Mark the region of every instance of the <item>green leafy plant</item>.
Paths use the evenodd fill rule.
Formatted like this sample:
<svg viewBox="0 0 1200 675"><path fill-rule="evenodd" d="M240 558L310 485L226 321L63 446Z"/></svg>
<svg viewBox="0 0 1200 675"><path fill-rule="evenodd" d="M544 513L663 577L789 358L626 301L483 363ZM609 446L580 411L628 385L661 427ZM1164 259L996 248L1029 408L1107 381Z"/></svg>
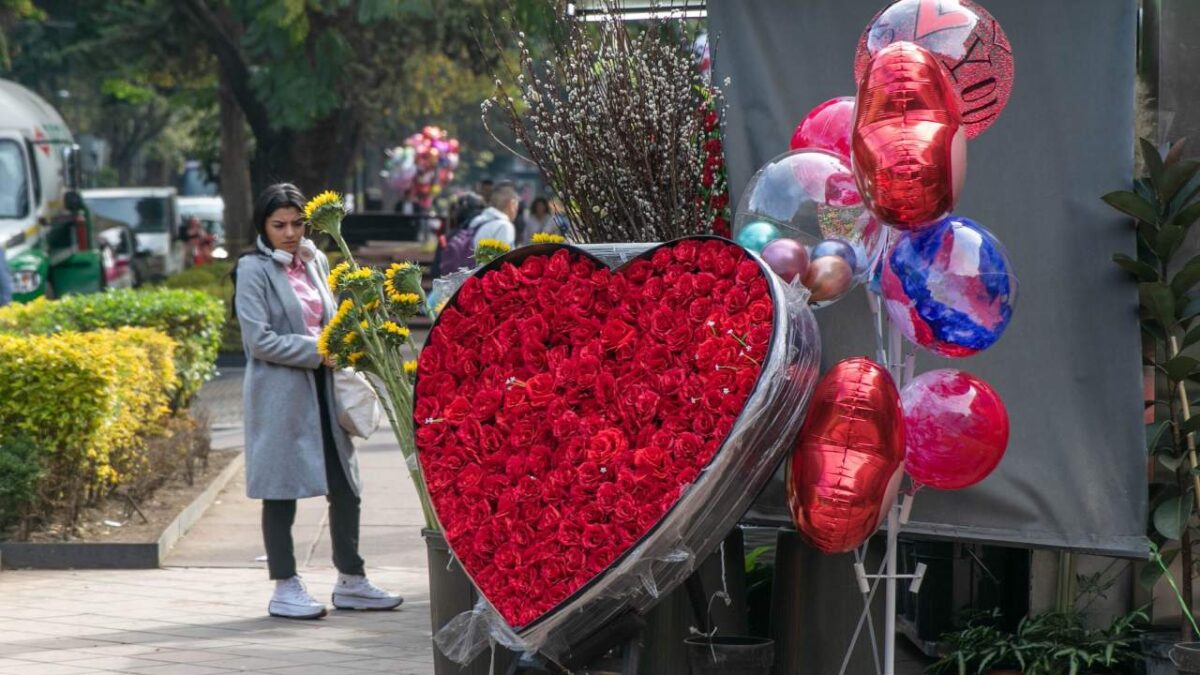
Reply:
<svg viewBox="0 0 1200 675"><path fill-rule="evenodd" d="M774 565L765 564L762 557L772 549L767 546L760 546L747 553L745 557L745 587L749 634L761 637L769 637L769 622L774 570Z"/></svg>
<svg viewBox="0 0 1200 675"><path fill-rule="evenodd" d="M119 290L98 294L69 296L53 301L42 299L26 305L11 305L0 310L0 332L49 335L67 331L85 332L126 326L152 328L165 333L175 341L175 387L171 397L172 409L180 409L187 405L199 389L213 374L223 326L226 320L223 302L201 291L158 288L149 290Z"/></svg>
<svg viewBox="0 0 1200 675"><path fill-rule="evenodd" d="M30 440L22 437L6 440L0 443L0 531L22 520L36 502L38 494L38 488L44 474L43 461L41 448Z"/></svg>
<svg viewBox="0 0 1200 675"><path fill-rule="evenodd" d="M1200 360L1185 352L1200 340L1200 297L1192 291L1200 279L1200 255L1179 261L1181 246L1200 216L1200 186L1195 185L1200 162L1182 159L1184 141L1179 141L1163 156L1149 140L1139 142L1145 173L1134 181L1133 189L1112 192L1103 196L1104 202L1133 218L1136 235L1136 258L1119 252L1112 259L1137 279L1144 365L1153 368L1156 384L1154 397L1145 404L1153 413L1153 422L1147 425L1151 510L1149 536L1160 549L1166 566L1179 555L1183 570L1182 581L1185 613L1191 613L1192 579L1195 573L1194 520L1200 500L1200 463L1197 458L1195 432L1200 428L1200 415L1192 415L1188 385L1200 382ZM1146 566L1140 580L1147 587L1152 587L1161 573L1159 566ZM1183 621L1181 631L1187 640L1192 627Z"/></svg>
<svg viewBox="0 0 1200 675"><path fill-rule="evenodd" d="M1082 613L1077 611L1051 612L1024 618L1013 633L999 628L1000 617L997 610L975 617L961 630L941 636L945 651L941 659L930 667L930 672L980 675L1002 669L1018 670L1028 675L1075 675L1083 673L1123 673L1139 661L1138 637L1149 617L1140 609L1116 618L1105 629L1089 629L1084 626Z"/></svg>

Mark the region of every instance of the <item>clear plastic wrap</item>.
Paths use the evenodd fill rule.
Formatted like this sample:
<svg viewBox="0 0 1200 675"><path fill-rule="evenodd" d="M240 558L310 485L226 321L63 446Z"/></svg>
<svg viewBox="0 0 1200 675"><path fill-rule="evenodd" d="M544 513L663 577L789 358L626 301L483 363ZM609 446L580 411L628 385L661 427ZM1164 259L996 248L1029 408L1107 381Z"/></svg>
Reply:
<svg viewBox="0 0 1200 675"><path fill-rule="evenodd" d="M820 368L820 344L816 321L808 304L807 289L785 284L754 256L767 282L774 307L774 325L759 378L719 450L677 501L650 530L603 571L547 613L514 631L485 600L447 624L436 634L436 644L450 658L465 664L494 642L516 651L537 652L561 664L570 659L572 646L628 612L644 613L693 572L703 558L717 547L771 477L792 446ZM614 268L658 246L650 244L576 246ZM547 246L521 248L475 272L481 275L506 260L514 262L533 254L545 254Z"/></svg>

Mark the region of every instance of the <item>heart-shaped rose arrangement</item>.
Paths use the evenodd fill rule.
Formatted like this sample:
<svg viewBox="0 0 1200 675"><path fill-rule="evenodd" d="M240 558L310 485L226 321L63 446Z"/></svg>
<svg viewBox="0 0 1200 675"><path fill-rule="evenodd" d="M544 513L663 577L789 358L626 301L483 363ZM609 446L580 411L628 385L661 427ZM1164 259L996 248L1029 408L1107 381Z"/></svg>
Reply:
<svg viewBox="0 0 1200 675"><path fill-rule="evenodd" d="M730 528L774 470L798 428L816 374L819 346L812 314L755 257L725 240L700 236L655 247L615 271L582 250L561 244L521 248L486 266L467 280L441 313L420 356L414 413L418 456L435 510L454 554L492 607L524 637L556 627L555 620L604 599L606 612L649 604L635 596L666 590L696 564L671 552L707 553Z"/></svg>

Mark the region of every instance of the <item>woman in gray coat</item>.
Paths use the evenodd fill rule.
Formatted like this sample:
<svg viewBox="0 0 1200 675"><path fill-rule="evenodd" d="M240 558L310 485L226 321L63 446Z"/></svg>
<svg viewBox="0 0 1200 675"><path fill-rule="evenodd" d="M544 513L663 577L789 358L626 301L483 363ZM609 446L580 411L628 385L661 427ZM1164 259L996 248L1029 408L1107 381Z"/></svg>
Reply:
<svg viewBox="0 0 1200 675"><path fill-rule="evenodd" d="M317 351L317 338L335 310L335 301L327 287L328 260L304 235L303 196L293 184L277 184L266 189L257 200L253 221L258 234L255 249L241 256L236 265L234 303L247 359L244 386L246 481L248 497L263 500L262 526L270 576L277 584L268 608L270 615L291 618L319 618L327 614L324 606L311 597L297 573L291 531L295 516L297 499L325 495L329 504L329 524L334 563L340 574L331 601L339 609L393 609L403 600L375 586L365 577L363 561L358 553L361 485L353 443L335 420L332 372Z"/></svg>

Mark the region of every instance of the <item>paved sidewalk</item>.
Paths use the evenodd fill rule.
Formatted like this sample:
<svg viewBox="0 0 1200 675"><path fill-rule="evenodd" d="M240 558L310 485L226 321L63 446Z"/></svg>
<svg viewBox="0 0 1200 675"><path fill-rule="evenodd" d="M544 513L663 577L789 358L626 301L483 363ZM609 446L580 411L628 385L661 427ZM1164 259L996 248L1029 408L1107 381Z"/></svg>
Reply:
<svg viewBox="0 0 1200 675"><path fill-rule="evenodd" d="M169 552L164 569L116 571L0 571L0 675L81 675L105 673L152 675L216 675L239 672L279 675L382 673L433 675L425 549L419 533L422 519L417 497L389 428L357 444L365 484L360 548L374 582L405 596L405 605L395 612L333 612L323 620L303 622L269 618L265 610L272 588L263 563L259 502L244 497L244 477L239 473L197 525ZM331 563L324 498L301 500L294 531L298 566L314 597L327 603L336 574ZM215 447L240 447L240 370L231 369L208 385L200 398L212 414Z"/></svg>

